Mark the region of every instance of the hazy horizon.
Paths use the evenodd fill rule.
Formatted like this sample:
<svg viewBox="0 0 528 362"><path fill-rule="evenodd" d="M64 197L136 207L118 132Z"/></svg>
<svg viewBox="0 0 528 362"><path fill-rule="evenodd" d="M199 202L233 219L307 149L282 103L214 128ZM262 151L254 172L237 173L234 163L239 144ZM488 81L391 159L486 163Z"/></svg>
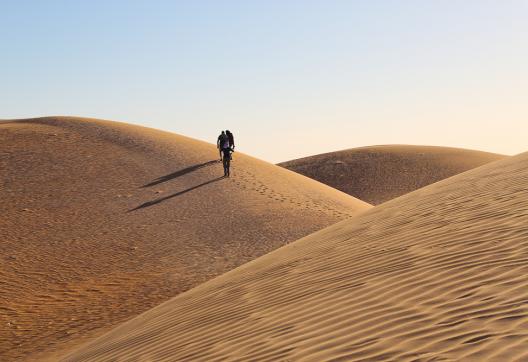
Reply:
<svg viewBox="0 0 528 362"><path fill-rule="evenodd" d="M394 2L301 1L259 2L226 1L222 3L207 1L196 3L164 1L96 1L88 3L22 1L5 5L1 16L3 55L0 61L3 86L0 92L0 119L54 115L73 115L114 120L157 128L214 143L221 129L234 131L239 151L274 163L316 154L363 146L389 144L409 144L457 147L513 155L527 150L523 136L527 132L528 46L526 42L528 3L523 1L468 1L463 3L410 1Z"/></svg>

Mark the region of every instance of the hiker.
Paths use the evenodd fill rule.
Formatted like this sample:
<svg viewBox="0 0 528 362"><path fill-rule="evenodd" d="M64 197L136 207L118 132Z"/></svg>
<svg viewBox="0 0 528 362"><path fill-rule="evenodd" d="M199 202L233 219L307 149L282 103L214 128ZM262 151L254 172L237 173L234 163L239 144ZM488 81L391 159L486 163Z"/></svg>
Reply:
<svg viewBox="0 0 528 362"><path fill-rule="evenodd" d="M230 148L229 141L229 139L225 132L225 131L222 130L217 140L217 148L219 149L220 161L222 161L223 149L226 148Z"/></svg>
<svg viewBox="0 0 528 362"><path fill-rule="evenodd" d="M233 153L234 151L235 145L234 141L234 137L232 133L228 130L225 131L227 132L225 132L227 136L229 141L229 145L231 149L230 158L231 160L232 158L232 151Z"/></svg>

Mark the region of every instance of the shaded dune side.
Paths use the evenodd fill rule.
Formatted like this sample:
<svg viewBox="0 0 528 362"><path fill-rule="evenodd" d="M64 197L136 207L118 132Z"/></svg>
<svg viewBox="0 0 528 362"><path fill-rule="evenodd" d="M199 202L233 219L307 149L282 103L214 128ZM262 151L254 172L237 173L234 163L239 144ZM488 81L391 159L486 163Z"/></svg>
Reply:
<svg viewBox="0 0 528 362"><path fill-rule="evenodd" d="M499 159L506 156L492 153L448 147L397 145L385 145L356 148L312 156L280 163L281 166L319 181L369 203L376 205L449 177Z"/></svg>
<svg viewBox="0 0 528 362"><path fill-rule="evenodd" d="M170 361L277 361L524 361L528 360L528 193L528 152L466 172L383 204L355 217L322 230L279 249L189 291L141 315L66 357L63 361Z"/></svg>
<svg viewBox="0 0 528 362"><path fill-rule="evenodd" d="M53 117L0 123L0 169L4 170L0 180L0 360L42 360L35 352L49 352L97 334L170 298L177 294L300 237L353 215L369 205L322 184L265 162L238 153L234 154L232 179L219 178L223 173L216 148L211 144L156 130L113 122L63 117Z"/></svg>

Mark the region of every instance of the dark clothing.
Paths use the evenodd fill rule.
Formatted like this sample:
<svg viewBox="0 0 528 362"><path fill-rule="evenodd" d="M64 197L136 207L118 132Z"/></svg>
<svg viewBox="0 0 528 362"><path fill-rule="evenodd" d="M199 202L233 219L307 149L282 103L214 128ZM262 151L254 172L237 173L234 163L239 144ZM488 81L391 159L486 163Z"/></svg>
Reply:
<svg viewBox="0 0 528 362"><path fill-rule="evenodd" d="M219 148L223 148L226 143L229 139L227 135L223 133L221 134L220 134L217 140L217 145Z"/></svg>
<svg viewBox="0 0 528 362"><path fill-rule="evenodd" d="M230 159L231 151L232 151L231 148L222 148L221 151L224 158L226 157Z"/></svg>

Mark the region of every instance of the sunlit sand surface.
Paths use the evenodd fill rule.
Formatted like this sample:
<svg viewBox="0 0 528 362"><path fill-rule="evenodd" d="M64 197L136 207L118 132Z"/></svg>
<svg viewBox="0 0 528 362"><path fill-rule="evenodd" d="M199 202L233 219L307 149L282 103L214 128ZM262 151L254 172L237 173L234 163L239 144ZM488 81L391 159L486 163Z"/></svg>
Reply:
<svg viewBox="0 0 528 362"><path fill-rule="evenodd" d="M56 351L77 345L184 291L294 240L368 209L370 205L308 178L236 152L232 164L232 178L221 178L223 172L215 146L178 135L130 125L89 119L54 117L0 122L0 252L0 361L25 360L31 361L54 360Z"/></svg>
<svg viewBox="0 0 528 362"><path fill-rule="evenodd" d="M292 243L186 292L122 325L69 355L64 361L394 361L528 361L528 153L495 162L450 178L393 200Z"/></svg>

